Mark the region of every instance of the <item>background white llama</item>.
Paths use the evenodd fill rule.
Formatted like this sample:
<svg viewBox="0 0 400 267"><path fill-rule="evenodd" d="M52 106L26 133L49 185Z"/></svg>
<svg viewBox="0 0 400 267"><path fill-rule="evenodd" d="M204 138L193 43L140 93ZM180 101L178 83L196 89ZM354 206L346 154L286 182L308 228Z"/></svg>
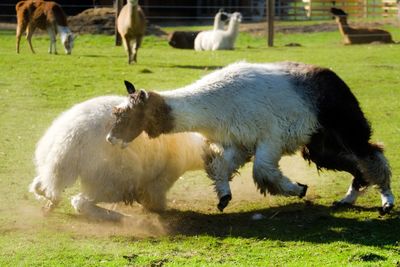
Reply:
<svg viewBox="0 0 400 267"><path fill-rule="evenodd" d="M234 49L235 42L237 37L239 33L239 26L242 19L242 15L238 12L234 12L230 17L228 28L226 30L220 29L215 29L213 30L200 32L197 36L195 40L195 51L210 50L214 51L217 50L230 50Z"/></svg>

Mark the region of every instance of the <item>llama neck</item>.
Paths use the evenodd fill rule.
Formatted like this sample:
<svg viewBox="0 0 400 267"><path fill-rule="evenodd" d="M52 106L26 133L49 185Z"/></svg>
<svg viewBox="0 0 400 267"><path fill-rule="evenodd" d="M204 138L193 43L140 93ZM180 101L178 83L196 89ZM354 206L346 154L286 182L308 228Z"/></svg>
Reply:
<svg viewBox="0 0 400 267"><path fill-rule="evenodd" d="M136 0L128 0L127 4L128 10L128 18L133 18L133 21L135 21L138 13L138 1Z"/></svg>
<svg viewBox="0 0 400 267"><path fill-rule="evenodd" d="M239 28L239 24L241 24L237 21L233 20L231 20L228 27L227 31L226 31L229 36L237 37L235 36L237 35Z"/></svg>
<svg viewBox="0 0 400 267"><path fill-rule="evenodd" d="M61 37L61 40L63 44L66 40L68 36L69 34L70 36L71 32L69 28L70 27L64 26L57 25L57 29Z"/></svg>
<svg viewBox="0 0 400 267"><path fill-rule="evenodd" d="M194 86L189 86L180 89L162 92L162 95L165 102L171 109L171 113L174 122L173 129L170 130L175 133L182 132L199 132L205 135L220 125L220 120L214 116L210 117L209 115L209 104L213 102L216 98L205 90L200 93ZM214 107L214 104L210 105Z"/></svg>
<svg viewBox="0 0 400 267"><path fill-rule="evenodd" d="M152 138L158 137L159 135L169 133L173 131L174 125L174 118L171 113L171 108L158 93L152 92L147 93L149 96L146 110L144 115L146 118L146 122L144 126L145 132Z"/></svg>
<svg viewBox="0 0 400 267"><path fill-rule="evenodd" d="M337 22L339 28L339 32L340 31L342 35L344 35L348 34L351 30L352 28L348 25L347 20L348 19L341 19L341 20Z"/></svg>
<svg viewBox="0 0 400 267"><path fill-rule="evenodd" d="M223 29L224 28L224 24L221 20L221 13L217 13L216 17L215 15L213 30Z"/></svg>

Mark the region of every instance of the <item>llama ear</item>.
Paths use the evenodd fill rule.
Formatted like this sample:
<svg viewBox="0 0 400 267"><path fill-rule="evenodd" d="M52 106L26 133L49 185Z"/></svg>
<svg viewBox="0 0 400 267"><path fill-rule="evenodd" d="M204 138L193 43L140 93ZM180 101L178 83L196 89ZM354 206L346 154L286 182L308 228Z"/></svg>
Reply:
<svg viewBox="0 0 400 267"><path fill-rule="evenodd" d="M124 82L127 90L129 94L131 94L135 93L135 88L133 84L126 80Z"/></svg>
<svg viewBox="0 0 400 267"><path fill-rule="evenodd" d="M148 94L145 90L141 89L139 93L139 97L142 102L147 102L148 98L149 98Z"/></svg>

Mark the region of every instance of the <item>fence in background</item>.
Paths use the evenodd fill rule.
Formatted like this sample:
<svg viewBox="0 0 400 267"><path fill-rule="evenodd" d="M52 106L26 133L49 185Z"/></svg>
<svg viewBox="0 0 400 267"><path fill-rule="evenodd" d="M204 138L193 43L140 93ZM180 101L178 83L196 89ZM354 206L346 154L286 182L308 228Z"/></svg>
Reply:
<svg viewBox="0 0 400 267"><path fill-rule="evenodd" d="M275 19L285 21L290 20L294 21L303 20L324 20L332 18L328 10L333 6L344 9L352 17L400 17L399 10L399 0L293 0L275 0ZM241 1L237 0L223 1L226 4L216 5L218 1L202 0L197 0L197 5L173 5L163 4L159 5L149 4L149 1L140 1L149 21L168 24L170 23L193 24L210 23L217 11L222 8L229 12L237 11L241 12L244 16L245 21L265 21L266 17L266 0L251 0ZM74 15L86 9L100 7L106 7L113 8L112 0L108 0L110 4L104 4L104 2L95 1L90 5L86 0L85 4L62 4L63 8L68 15ZM5 0L0 3L0 22L15 22L15 2Z"/></svg>

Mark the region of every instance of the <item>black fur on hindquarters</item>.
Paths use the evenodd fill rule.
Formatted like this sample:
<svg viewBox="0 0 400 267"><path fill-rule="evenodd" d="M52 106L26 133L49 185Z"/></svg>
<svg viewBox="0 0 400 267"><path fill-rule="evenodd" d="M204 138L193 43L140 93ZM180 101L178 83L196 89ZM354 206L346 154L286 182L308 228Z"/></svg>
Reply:
<svg viewBox="0 0 400 267"><path fill-rule="evenodd" d="M367 187L369 184L363 177L363 175L359 168L354 155L350 148L346 147L343 140L337 135L327 131L321 130L312 136L310 142L303 148L302 153L303 158L316 164L318 170L325 169L337 171L344 171L352 174L354 178L352 184L355 189L359 191L363 188Z"/></svg>
<svg viewBox="0 0 400 267"><path fill-rule="evenodd" d="M316 164L318 169L326 168L325 169L348 172L354 176L353 185L357 188L367 187L370 181L366 181L359 168L357 159L363 158L370 155L376 150L369 142L372 133L370 125L363 113L356 98L352 93L349 87L333 72L327 69L321 68L317 68L312 75L312 86L308 87L309 93L313 96L318 112L318 120L321 126L319 130L311 136L310 142L304 147L302 153L305 160L312 161Z"/></svg>
<svg viewBox="0 0 400 267"><path fill-rule="evenodd" d="M316 68L312 72L305 76L298 76L296 80L298 85L304 85L306 94L316 107L317 115L320 127L311 137L310 142L303 147L302 153L304 158L315 163L318 169L326 169L340 171L346 171L354 176L352 185L354 189L359 191L371 184L390 188L390 169L383 155L383 148L376 144L370 142L372 132L370 124L364 115L356 98L353 94L348 86L333 72L327 69L321 68ZM381 209L383 213L389 212L392 208L393 204L386 204ZM336 205L343 206L340 202Z"/></svg>
<svg viewBox="0 0 400 267"><path fill-rule="evenodd" d="M229 194L230 195L226 195L220 198L219 202L217 206L217 207L219 210L219 211L223 212L224 209L229 203L232 198L233 197Z"/></svg>

